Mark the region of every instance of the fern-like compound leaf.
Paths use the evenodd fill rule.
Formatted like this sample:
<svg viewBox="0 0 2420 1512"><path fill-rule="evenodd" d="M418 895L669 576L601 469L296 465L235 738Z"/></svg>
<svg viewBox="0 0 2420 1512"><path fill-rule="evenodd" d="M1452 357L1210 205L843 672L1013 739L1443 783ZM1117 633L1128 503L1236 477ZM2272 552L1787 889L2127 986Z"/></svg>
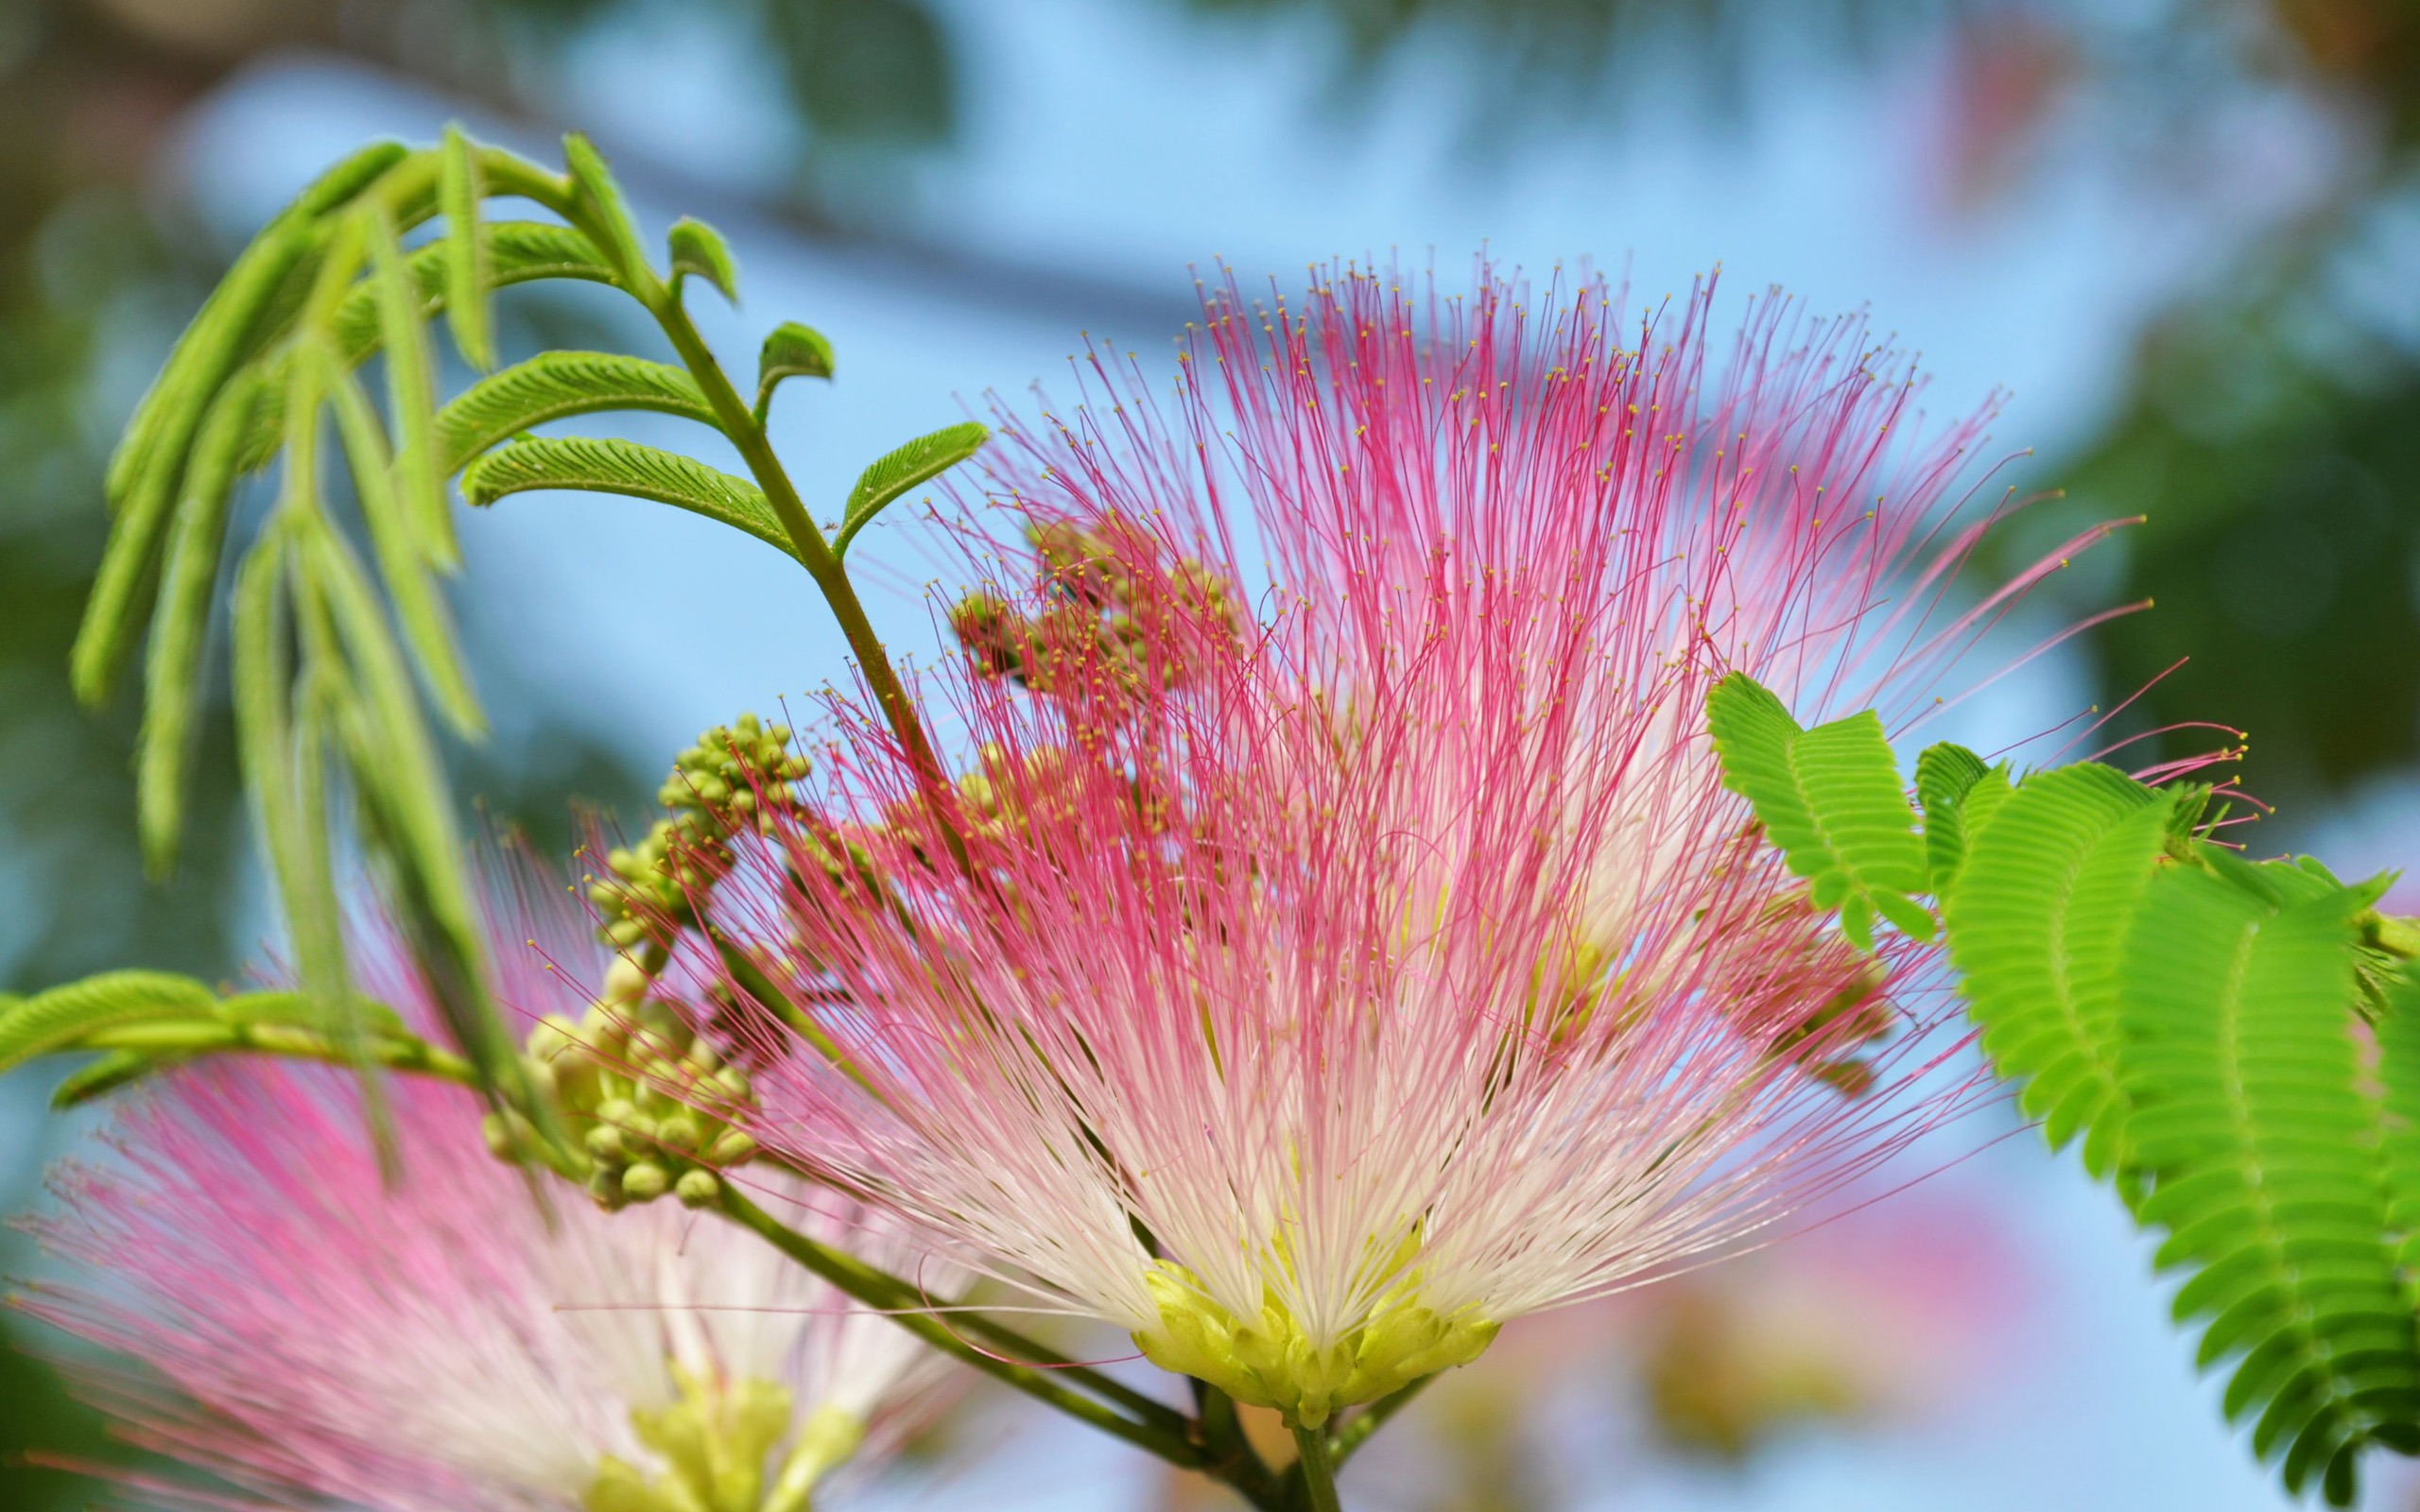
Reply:
<svg viewBox="0 0 2420 1512"><path fill-rule="evenodd" d="M1945 904L1948 948L1986 1052L1998 1074L2020 1085L2021 1107L2043 1121L2054 1148L2085 1130L2084 1164L2098 1177L2116 1171L2126 1120L2126 1101L2118 1079L2118 954L2166 833L2167 808L2151 790L2109 767L2087 764L2033 775L2006 799L1976 837Z"/></svg>
<svg viewBox="0 0 2420 1512"><path fill-rule="evenodd" d="M739 301L735 263L721 234L705 222L685 216L675 222L667 233L672 275L676 281L691 274L704 279L735 306Z"/></svg>
<svg viewBox="0 0 2420 1512"><path fill-rule="evenodd" d="M768 335L760 349L758 382L753 412L759 426L766 421L776 387L786 378L800 376L829 380L835 372L834 352L828 339L812 328L797 322L786 322Z"/></svg>
<svg viewBox="0 0 2420 1512"><path fill-rule="evenodd" d="M1719 680L1706 700L1709 727L1726 786L1746 799L1794 873L1806 880L1815 907L1840 910L1842 933L1861 950L1873 949L1872 921L1877 911L1913 938L1932 937L1933 919L1912 897L1928 886L1926 851L1878 716L1870 710L1811 730L1802 729L1777 696L1743 674L1734 673Z"/></svg>
<svg viewBox="0 0 2420 1512"><path fill-rule="evenodd" d="M668 504L727 524L796 556L788 537L765 496L753 485L682 455L623 440L581 438L540 438L504 447L476 459L462 474L464 497L475 506L488 506L510 494L541 490L567 490L616 493Z"/></svg>
<svg viewBox="0 0 2420 1512"><path fill-rule="evenodd" d="M855 485L845 506L842 525L833 543L836 555L844 555L851 541L897 498L973 456L988 439L989 432L982 424L971 421L953 425L907 442L868 466Z"/></svg>
<svg viewBox="0 0 2420 1512"><path fill-rule="evenodd" d="M441 256L444 269L444 300L448 322L458 352L475 370L486 371L494 365L492 321L489 317L488 293L494 284L489 249L489 229L478 214L484 192L478 162L470 141L458 126L448 125L441 148L440 210L445 220L445 235Z"/></svg>
<svg viewBox="0 0 2420 1512"><path fill-rule="evenodd" d="M2409 1446L2420 1439L2420 1335L2386 1235L2390 1201L2381 1160L2379 1110L2350 1032L2355 915L2366 903L2360 892L2325 885L2298 868L2252 868L2206 847L2197 865L2163 865L2146 888L2122 954L2123 1079L2130 1103L2129 1153L2156 1181L2138 1216L2169 1231L2157 1263L2196 1272L2175 1298L2178 1319L2204 1318L2202 1363L2238 1359L2224 1402L2231 1418L2256 1413L2252 1447L2261 1458L2277 1457L2290 1490L2318 1479L2331 1502L2350 1502L2359 1452L2372 1442Z"/></svg>
<svg viewBox="0 0 2420 1512"><path fill-rule="evenodd" d="M106 973L55 988L0 1008L0 1074L35 1057L75 1046L98 1030L138 1022L208 1018L217 1000L206 986L188 977L148 971L122 971Z"/></svg>
<svg viewBox="0 0 2420 1512"><path fill-rule="evenodd" d="M481 380L447 404L435 421L441 467L449 476L489 448L542 424L576 415L615 410L648 410L675 415L713 426L717 424L713 409L690 374L677 367L614 353L559 351L546 352Z"/></svg>

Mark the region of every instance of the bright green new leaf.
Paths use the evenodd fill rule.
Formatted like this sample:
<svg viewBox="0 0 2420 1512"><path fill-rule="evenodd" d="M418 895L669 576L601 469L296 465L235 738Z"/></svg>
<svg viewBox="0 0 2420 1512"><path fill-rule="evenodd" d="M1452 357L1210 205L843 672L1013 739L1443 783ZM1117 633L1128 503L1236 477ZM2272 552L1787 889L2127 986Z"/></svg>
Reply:
<svg viewBox="0 0 2420 1512"><path fill-rule="evenodd" d="M2351 1503L2359 1452L2373 1441L2410 1446L2420 1434L2420 1336L2387 1239L2388 1197L2380 1161L2379 1114L2352 1036L2354 916L2364 904L2360 893L2335 887L2312 888L2206 850L2201 865L2164 865L2148 886L2125 945L2120 973L2131 1157L2157 1179L2137 1216L2169 1231L2157 1263L2194 1271L2174 1300L2178 1320L2206 1319L2200 1363L2239 1359L2223 1401L2231 1419L2257 1411L2252 1448L2262 1458L2282 1454L2281 1477L2292 1491L2318 1478L2331 1503Z"/></svg>
<svg viewBox="0 0 2420 1512"><path fill-rule="evenodd" d="M1817 908L1840 910L1843 934L1862 951L1873 948L1872 920L1877 911L1914 938L1930 939L1935 928L1930 915L1911 898L1927 887L1926 852L1878 716L1868 711L1809 730L1803 730L1777 697L1744 674L1733 673L1717 683L1707 697L1708 723L1726 786L1746 799L1794 873L1809 882L1809 900Z"/></svg>
<svg viewBox="0 0 2420 1512"><path fill-rule="evenodd" d="M188 977L148 971L123 971L105 973L46 990L0 1009L0 1074L37 1056L75 1047L84 1037L103 1028L154 1020L208 1018L217 999L205 985Z"/></svg>
<svg viewBox="0 0 2420 1512"><path fill-rule="evenodd" d="M668 504L727 524L795 556L789 538L764 495L752 484L678 455L623 440L582 438L543 438L518 442L482 455L466 470L461 482L465 496L474 506L486 506L512 493L544 490L570 490L616 493Z"/></svg>
<svg viewBox="0 0 2420 1512"><path fill-rule="evenodd" d="M449 476L487 449L544 423L577 415L614 410L648 410L676 415L712 426L717 424L713 409L688 372L676 367L614 353L558 351L546 352L480 381L446 405L436 420L441 466Z"/></svg>
<svg viewBox="0 0 2420 1512"><path fill-rule="evenodd" d="M458 351L471 367L482 372L493 367L494 357L487 293L493 285L488 228L478 213L484 195L478 162L470 141L457 125L448 125L442 143L440 208L446 223L442 249L446 314Z"/></svg>
<svg viewBox="0 0 2420 1512"><path fill-rule="evenodd" d="M971 421L950 426L905 443L870 465L856 483L845 506L842 525L833 543L836 555L844 555L853 539L884 509L906 493L973 456L986 442L990 435L982 424Z"/></svg>
<svg viewBox="0 0 2420 1512"><path fill-rule="evenodd" d="M2168 808L2155 794L2113 768L2087 764L2032 775L2006 799L1974 842L1945 904L1948 950L1996 1072L2021 1086L2021 1105L2040 1119L2054 1148L2084 1129L2086 1169L2104 1177L2117 1169L2127 1105L2118 1079L2117 967L2119 946L2165 840Z"/></svg>
<svg viewBox="0 0 2420 1512"><path fill-rule="evenodd" d="M735 260L719 232L703 221L684 216L673 224L668 232L671 272L676 282L690 274L704 278L735 306L739 301Z"/></svg>
<svg viewBox="0 0 2420 1512"><path fill-rule="evenodd" d="M769 414L772 396L781 382L789 377L800 376L829 380L835 372L834 352L827 338L813 329L798 322L787 322L769 333L760 349L759 377L753 413L760 427Z"/></svg>

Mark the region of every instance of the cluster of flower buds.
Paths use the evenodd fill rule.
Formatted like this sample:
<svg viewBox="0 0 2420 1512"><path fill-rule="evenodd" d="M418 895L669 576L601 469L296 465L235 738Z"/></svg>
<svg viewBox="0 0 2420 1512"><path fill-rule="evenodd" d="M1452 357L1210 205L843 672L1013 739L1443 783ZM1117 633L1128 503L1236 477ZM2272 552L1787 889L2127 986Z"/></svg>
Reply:
<svg viewBox="0 0 2420 1512"><path fill-rule="evenodd" d="M1178 686L1189 668L1182 648L1188 636L1233 637L1241 622L1232 587L1209 566L1189 557L1163 569L1155 542L1140 531L1053 522L1030 526L1028 536L1038 561L1046 607L1030 615L997 594L978 592L961 600L951 613L951 627L976 667L987 676L1011 678L1045 696L1096 702L1132 698L1154 677L1165 686Z"/></svg>
<svg viewBox="0 0 2420 1512"><path fill-rule="evenodd" d="M790 747L791 732L786 726L766 724L754 713L743 713L730 725L710 729L678 757L657 798L666 812L635 845L614 848L606 857L611 878L589 878L589 897L603 920L601 930L609 944L625 951L661 944L664 932L694 921L694 900L717 883L731 861L724 840L743 824L769 828L777 809L795 802L791 785L807 776L809 761Z"/></svg>
<svg viewBox="0 0 2420 1512"><path fill-rule="evenodd" d="M587 1191L607 1211L671 1194L692 1208L708 1205L720 1194L719 1173L753 1159L755 1140L710 1108L735 1114L753 1093L749 1077L668 1005L646 996L647 976L633 962L622 960L609 973L604 997L579 1021L557 1015L542 1020L527 1039L527 1053L539 1091L546 1096L587 1164ZM539 1135L524 1116L510 1111L489 1116L486 1127L490 1147L502 1159L524 1161L537 1156Z"/></svg>

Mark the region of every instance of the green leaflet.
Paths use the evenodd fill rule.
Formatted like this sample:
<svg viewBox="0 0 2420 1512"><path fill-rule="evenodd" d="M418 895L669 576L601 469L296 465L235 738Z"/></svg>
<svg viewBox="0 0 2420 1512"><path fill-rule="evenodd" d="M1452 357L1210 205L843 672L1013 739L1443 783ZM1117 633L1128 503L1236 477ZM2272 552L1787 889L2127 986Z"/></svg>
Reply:
<svg viewBox="0 0 2420 1512"><path fill-rule="evenodd" d="M1999 1075L2021 1084L2025 1111L2042 1119L2054 1148L2083 1129L2085 1168L2100 1177L2115 1171L2125 1124L2125 1102L2118 1081L2116 963L2125 929L2165 840L2168 808L2152 792L2107 766L2083 765L2033 775L2002 802L1977 838L1944 905L1949 949L1987 1053Z"/></svg>
<svg viewBox="0 0 2420 1512"><path fill-rule="evenodd" d="M420 551L405 505L395 496L385 441L374 415L354 376L338 369L331 359L326 379L339 432L354 476L358 499L389 598L437 704L452 728L470 737L484 731L484 717L464 670L441 592Z"/></svg>
<svg viewBox="0 0 2420 1512"><path fill-rule="evenodd" d="M194 711L199 701L199 664L237 472L240 448L265 395L261 382L246 371L223 388L201 427L174 522L146 662L144 712L138 738L136 770L138 827L147 866L156 877L171 867L181 833Z"/></svg>
<svg viewBox="0 0 2420 1512"><path fill-rule="evenodd" d="M2420 983L2407 971L2388 990L2386 1011L2378 1022L2379 1072L2386 1122L2382 1143L2389 1204L2388 1231L2401 1236L2397 1260L2408 1273L2420 1267Z"/></svg>
<svg viewBox="0 0 2420 1512"><path fill-rule="evenodd" d="M1862 951L1873 949L1872 917L1878 912L1914 938L1931 938L1934 919L1911 896L1927 888L1927 857L1879 719L1871 710L1807 730L1802 729L1776 696L1744 674L1733 673L1718 682L1707 697L1708 723L1726 785L1747 800L1795 874L1808 881L1810 901L1817 908L1840 910L1842 933Z"/></svg>
<svg viewBox="0 0 2420 1512"><path fill-rule="evenodd" d="M639 241L627 201L603 159L584 133L571 132L564 139L565 163L574 185L574 220L589 232L627 287L644 297L656 282Z"/></svg>
<svg viewBox="0 0 2420 1512"><path fill-rule="evenodd" d="M820 333L799 322L786 322L769 333L760 349L759 372L753 413L759 426L765 422L775 389L784 379L796 375L829 380L835 372L835 359L830 342Z"/></svg>
<svg viewBox="0 0 2420 1512"><path fill-rule="evenodd" d="M0 1074L34 1057L73 1046L97 1029L152 1020L208 1018L216 1005L216 996L202 983L178 974L122 970L58 987L0 1008Z"/></svg>
<svg viewBox="0 0 2420 1512"><path fill-rule="evenodd" d="M1945 897L1963 861L1969 838L1966 812L1969 799L1979 785L1996 786L2002 797L2010 787L2005 768L1988 766L1979 755L1945 741L1932 746L1920 754L1916 771L1916 789L1923 815L1923 829L1930 889L1936 897Z"/></svg>
<svg viewBox="0 0 2420 1512"><path fill-rule="evenodd" d="M836 556L843 555L857 533L898 497L973 456L988 439L989 432L982 424L970 421L953 425L908 441L868 466L854 487L845 506L842 525L832 545Z"/></svg>
<svg viewBox="0 0 2420 1512"><path fill-rule="evenodd" d="M470 141L457 125L448 125L441 148L440 209L447 223L441 257L444 271L444 304L457 350L473 369L485 372L495 363L487 295L495 283L489 248L490 232L478 214L484 192L478 162Z"/></svg>
<svg viewBox="0 0 2420 1512"><path fill-rule="evenodd" d="M373 224L372 280L379 309L395 446L391 485L416 556L439 571L451 571L460 564L442 472L439 472L434 427L436 366L425 334L422 307L390 224L382 214Z"/></svg>
<svg viewBox="0 0 2420 1512"><path fill-rule="evenodd" d="M2209 850L2203 866L2165 866L2149 885L2122 956L2123 1081L2135 1107L2128 1123L2133 1158L2157 1179L2138 1216L2169 1231L2157 1263L2195 1270L2175 1299L2177 1319L2205 1318L2201 1364L2240 1357L2224 1400L2231 1419L2257 1410L2252 1448L2263 1459L2282 1454L2281 1478L2296 1491L2316 1477L2333 1503L2350 1503L2359 1452L2372 1441L2420 1448L2420 1335L2390 1252L2377 1104L2366 1088L2350 1026L2355 915L2367 902L2360 891L2307 885L2299 868L2252 868Z"/></svg>
<svg viewBox="0 0 2420 1512"><path fill-rule="evenodd" d="M653 410L717 426L715 413L688 372L672 366L613 353L560 351L546 352L482 380L449 403L436 419L441 464L449 476L487 449L540 424L576 415L611 410Z"/></svg>
<svg viewBox="0 0 2420 1512"><path fill-rule="evenodd" d="M474 506L486 506L512 493L541 490L569 490L610 492L663 502L725 523L795 556L794 548L770 506L753 485L681 455L622 440L581 438L549 438L521 441L479 457L461 477L464 495Z"/></svg>
<svg viewBox="0 0 2420 1512"><path fill-rule="evenodd" d="M672 275L676 281L692 274L705 279L735 306L739 301L735 260L719 232L703 221L684 216L673 224L667 234Z"/></svg>

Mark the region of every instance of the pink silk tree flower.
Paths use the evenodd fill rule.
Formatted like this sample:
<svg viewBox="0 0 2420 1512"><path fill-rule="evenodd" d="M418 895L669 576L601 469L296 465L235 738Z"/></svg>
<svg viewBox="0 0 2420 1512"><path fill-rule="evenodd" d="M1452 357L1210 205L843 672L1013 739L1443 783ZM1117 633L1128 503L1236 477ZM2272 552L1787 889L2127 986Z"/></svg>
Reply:
<svg viewBox="0 0 2420 1512"><path fill-rule="evenodd" d="M539 1194L544 1177L491 1157L475 1095L453 1086L398 1076L387 1089L405 1171L396 1186L383 1180L349 1073L291 1063L222 1061L171 1074L120 1118L107 1152L55 1174L56 1208L34 1225L58 1270L22 1302L38 1316L131 1363L73 1365L138 1442L232 1482L245 1505L300 1507L337 1503L386 1512L804 1512L820 1481L860 1450L891 1447L939 1405L943 1362L890 1321L861 1310L754 1238L666 1202L608 1215L569 1186ZM906 1263L896 1223L784 1177L764 1183L800 1227L881 1263ZM202 1491L152 1486L164 1501L227 1505Z"/></svg>
<svg viewBox="0 0 2420 1512"><path fill-rule="evenodd" d="M1307 1425L1478 1356L1507 1319L1701 1264L1867 1172L1940 1120L1976 1084L1943 1068L1945 1003L1923 980L1934 947L1901 936L1866 954L1818 915L1721 780L1705 730L1705 692L1726 671L1747 670L1806 713L1908 705L2003 603L1937 614L1947 576L1973 539L1949 520L1976 421L1918 440L1910 382L1849 323L1804 328L1777 303L1755 308L1720 375L1708 371L1707 293L1621 335L1602 285L1537 299L1484 277L1471 298L1415 300L1381 277L1334 272L1300 310L1214 296L1165 403L1134 372L1098 363L1084 407L1038 428L1005 416L992 493L1028 526L1036 581L997 580L953 618L972 655L947 691L976 768L943 792L868 716L841 711L819 796L822 823L790 822L707 903L717 926L818 1017L834 1057L784 1057L758 1082L764 1143L952 1241L965 1263L1130 1332L1149 1358Z"/></svg>

